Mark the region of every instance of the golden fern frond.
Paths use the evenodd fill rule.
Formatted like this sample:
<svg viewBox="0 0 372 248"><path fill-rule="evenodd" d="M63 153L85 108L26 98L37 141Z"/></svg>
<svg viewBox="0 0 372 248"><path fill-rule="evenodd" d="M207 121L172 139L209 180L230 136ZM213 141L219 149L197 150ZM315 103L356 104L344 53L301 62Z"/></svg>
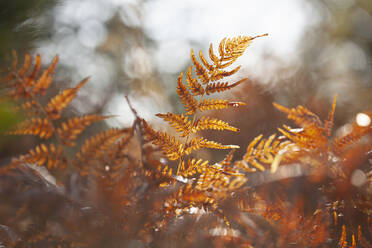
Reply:
<svg viewBox="0 0 372 248"><path fill-rule="evenodd" d="M211 129L216 130L229 130L234 132L238 132L239 130L240 129L230 126L228 123L221 120L214 118L206 117L202 116L199 120L196 121L191 130L191 131L195 133L201 130Z"/></svg>
<svg viewBox="0 0 372 248"><path fill-rule="evenodd" d="M336 155L340 155L344 152L346 148L360 140L361 137L365 135L365 132L360 132L354 131L344 136L337 138L335 138L332 142L333 151Z"/></svg>
<svg viewBox="0 0 372 248"><path fill-rule="evenodd" d="M237 150L233 149L226 155L226 156L223 160L218 163L221 164L222 167L226 167L230 166L235 152Z"/></svg>
<svg viewBox="0 0 372 248"><path fill-rule="evenodd" d="M62 147L60 146L56 147L53 143L48 146L44 144L41 144L30 150L29 153L20 157L19 160L24 163L36 164L39 166L43 166L46 162L46 166L48 169L59 168L57 167L64 168L67 164L67 160L64 158L63 153Z"/></svg>
<svg viewBox="0 0 372 248"><path fill-rule="evenodd" d="M178 78L177 92L181 100L181 101L185 107L186 113L188 115L194 114L197 109L197 103L196 99L192 96L188 90L182 82L182 79L183 73L181 72Z"/></svg>
<svg viewBox="0 0 372 248"><path fill-rule="evenodd" d="M208 73L205 69L197 60L194 54L193 50L191 50L191 57L193 64L194 64L196 73L203 84L208 84L210 80Z"/></svg>
<svg viewBox="0 0 372 248"><path fill-rule="evenodd" d="M83 115L85 116L71 118L61 124L60 128L57 129L57 132L62 141L63 144L69 146L75 146L75 142L72 142L77 139L78 135L82 133L85 129L87 127L90 125L94 122L100 121L112 117L110 116L109 116L87 115Z"/></svg>
<svg viewBox="0 0 372 248"><path fill-rule="evenodd" d="M199 101L198 108L201 112L202 111L214 109L218 110L219 109L224 109L230 107L234 107L243 106L246 104L243 102L229 102L228 100L218 99L205 99L200 102Z"/></svg>
<svg viewBox="0 0 372 248"><path fill-rule="evenodd" d="M240 148L239 146L235 145L223 145L217 142L208 140L204 138L195 138L185 144L185 154L188 155L194 150L195 151L203 148L220 149L235 149Z"/></svg>
<svg viewBox="0 0 372 248"><path fill-rule="evenodd" d="M177 114L169 113L169 112L166 114L156 114L156 116L163 119L163 120L168 122L177 132L182 133L180 137L184 137L188 135L192 129L193 124L188 118L188 116L184 116L183 114Z"/></svg>
<svg viewBox="0 0 372 248"><path fill-rule="evenodd" d="M194 175L197 173L201 173L206 171L206 170L209 165L209 161L204 161L201 159L196 160L195 158L191 158L193 159L188 159L186 163L184 162L186 161L182 161L181 168L180 167L181 173L180 173L183 177L187 177L186 178Z"/></svg>
<svg viewBox="0 0 372 248"><path fill-rule="evenodd" d="M132 137L133 131L130 127L127 132L129 133L129 135L122 137L115 145L112 149L109 149L108 153L108 157L111 163L115 165L120 165L124 159L126 156L127 158L127 152L126 148L130 142Z"/></svg>
<svg viewBox="0 0 372 248"><path fill-rule="evenodd" d="M209 64L201 51L199 55L200 59L209 72L209 74L198 67L202 67L196 60L192 52L192 59L197 71L197 75L202 74L204 78L209 78L209 80L214 81L231 75L237 72L240 68L239 66L234 69L230 71L226 71L222 70L235 62L237 58L239 58L254 39L260 37L268 35L266 34L254 37L244 36L240 36L235 38L229 39L224 38L219 45L219 56L215 55L212 44L210 44L209 51L209 56L213 64Z"/></svg>
<svg viewBox="0 0 372 248"><path fill-rule="evenodd" d="M36 103L36 101L32 100L28 101L25 101L27 102L21 104L20 109L25 110L23 111L27 111L35 107Z"/></svg>
<svg viewBox="0 0 372 248"><path fill-rule="evenodd" d="M36 57L35 65L34 70L26 82L29 84L33 85L32 89L32 93L35 95L39 94L44 95L52 82L53 78L54 71L59 59L58 56L55 56L52 62L47 69L45 69L39 78L34 83L32 79L36 77L41 66L41 56L38 54Z"/></svg>
<svg viewBox="0 0 372 248"><path fill-rule="evenodd" d="M302 131L297 132L289 127L285 125L282 125L284 129L278 128L279 133L280 132L286 137L301 148L314 149L321 149L327 146L327 139L324 135L323 133L323 129L319 128L314 128L310 127L306 128Z"/></svg>
<svg viewBox="0 0 372 248"><path fill-rule="evenodd" d="M32 62L31 56L28 54L25 55L25 60L23 65L20 69L16 70L18 58L15 52L13 64L7 75L1 79L2 82L6 82L9 89L8 94L11 97L16 100L22 98L29 98L33 95L41 94L45 94L47 88L49 87L52 80L55 67L58 61L58 55L54 58L50 66L46 69L44 71L41 76L37 79L37 75L40 70L41 66L41 56L38 54L35 59L34 67L32 72L28 74L28 72L31 66Z"/></svg>
<svg viewBox="0 0 372 248"><path fill-rule="evenodd" d="M287 114L287 118L293 120L297 125L305 128L306 127L313 126L317 128L321 128L322 124L318 116L306 108L300 105L295 108L290 109L283 106L274 102L273 105L279 110Z"/></svg>
<svg viewBox="0 0 372 248"><path fill-rule="evenodd" d="M233 88L237 86L246 80L248 79L246 78L244 78L230 85L229 84L228 82L222 82L212 83L208 84L206 88L205 89L205 93L208 95L217 92L221 92L232 89Z"/></svg>
<svg viewBox="0 0 372 248"><path fill-rule="evenodd" d="M24 63L22 67L18 70L17 74L20 76L22 76L28 71L30 67L32 62L31 57L29 54L26 54L24 59Z"/></svg>
<svg viewBox="0 0 372 248"><path fill-rule="evenodd" d="M86 140L82 146L80 151L76 153L77 160L74 161L74 163L78 168L80 164L87 168L90 161L98 160L106 153L108 148L120 139L121 135L122 136L129 131L126 129L109 129L99 133Z"/></svg>
<svg viewBox="0 0 372 248"><path fill-rule="evenodd" d="M204 95L205 91L203 87L198 81L197 79L193 78L192 77L192 67L190 66L187 72L187 76L186 78L187 84L191 92L195 95Z"/></svg>
<svg viewBox="0 0 372 248"><path fill-rule="evenodd" d="M46 104L45 110L48 115L49 118L53 120L58 119L61 117L60 113L75 97L79 89L84 86L89 79L89 77L88 77L84 79L74 88L69 88L64 90L59 94L52 98L47 105Z"/></svg>
<svg viewBox="0 0 372 248"><path fill-rule="evenodd" d="M145 134L148 140L148 141L152 141L155 145L159 145L164 153L165 153L170 160L176 160L181 157L182 157L185 152L184 145L179 140L172 136L171 136L164 132L159 132L154 130L149 126L145 120L143 120L143 125L145 129Z"/></svg>
<svg viewBox="0 0 372 248"><path fill-rule="evenodd" d="M239 161L236 165L246 171L251 172L257 169L261 171L265 171L267 166L271 166L275 159L278 154L283 153L286 149L290 142L277 139L275 134L274 134L265 139L262 134L258 136L252 140L248 146L245 154L242 161ZM249 166L253 166L255 169L251 170L253 169Z"/></svg>
<svg viewBox="0 0 372 248"><path fill-rule="evenodd" d="M31 118L33 119L26 120L18 124L13 131L7 132L8 134L17 135L36 135L40 137L41 138L49 139L53 134L54 130L52 125L48 118Z"/></svg>

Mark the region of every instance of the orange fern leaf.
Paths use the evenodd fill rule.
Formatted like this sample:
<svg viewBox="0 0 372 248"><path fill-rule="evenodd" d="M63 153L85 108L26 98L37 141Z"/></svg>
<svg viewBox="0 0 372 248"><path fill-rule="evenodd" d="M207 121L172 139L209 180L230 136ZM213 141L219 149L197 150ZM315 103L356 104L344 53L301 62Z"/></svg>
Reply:
<svg viewBox="0 0 372 248"><path fill-rule="evenodd" d="M228 100L218 99L205 99L200 102L199 101L198 107L200 111L202 111L214 109L218 110L219 109L224 109L230 107L234 107L243 106L246 104L243 102L229 102Z"/></svg>
<svg viewBox="0 0 372 248"><path fill-rule="evenodd" d="M184 147L184 145L178 140L175 137L171 136L164 132L159 132L154 130L148 125L146 121L143 120L143 125L145 129L146 133L144 134L147 136L148 140L153 142L155 145L159 145L163 151L167 156L170 160L176 160L181 157L182 157L185 152Z"/></svg>
<svg viewBox="0 0 372 248"><path fill-rule="evenodd" d="M194 114L197 109L197 102L193 97L185 86L182 82L182 75L183 77L182 71L179 76L178 81L177 92L181 100L181 101L185 107L186 111L186 114L189 115Z"/></svg>
<svg viewBox="0 0 372 248"><path fill-rule="evenodd" d="M36 164L39 166L43 166L46 162L46 167L49 169L60 167L60 168L64 168L67 164L67 162L63 155L63 151L61 146L57 147L53 144L50 144L49 147L44 144L40 144L42 145L37 146L33 149L27 154L23 156L21 156L20 161L24 162L25 163Z"/></svg>
<svg viewBox="0 0 372 248"><path fill-rule="evenodd" d="M100 121L112 117L110 116L109 116L87 115L85 115L81 117L75 117L70 119L65 122L62 123L60 128L57 129L57 133L58 133L63 143L64 144L68 146L75 146L75 142L72 141L76 140L78 135L82 133L85 129L87 127L93 123L94 122Z"/></svg>
<svg viewBox="0 0 372 248"><path fill-rule="evenodd" d="M17 135L37 135L41 138L49 139L52 135L54 131L53 127L48 118L40 119L42 118L32 118L32 119L24 121L17 125L14 131L13 131L8 132L8 134Z"/></svg>
<svg viewBox="0 0 372 248"><path fill-rule="evenodd" d="M246 80L248 79L244 78L230 85L226 82L222 82L212 83L208 84L206 88L205 89L206 94L208 95L212 93L219 92L221 92L232 89L233 88L240 84Z"/></svg>
<svg viewBox="0 0 372 248"><path fill-rule="evenodd" d="M193 63L195 67L196 73L201 81L205 84L208 84L210 79L209 78L208 74L204 68L197 60L194 54L193 50L191 50L191 58Z"/></svg>
<svg viewBox="0 0 372 248"><path fill-rule="evenodd" d="M189 88L194 95L203 95L205 92L204 88L202 86L197 80L198 79L192 78L191 71L192 71L192 67L190 66L187 72L187 75L186 80Z"/></svg>
<svg viewBox="0 0 372 248"><path fill-rule="evenodd" d="M75 97L79 89L84 86L89 79L89 77L81 81L76 87L63 90L62 92L50 100L48 104L46 105L45 110L50 118L54 120L60 118L60 113Z"/></svg>
<svg viewBox="0 0 372 248"><path fill-rule="evenodd" d="M196 121L192 128L192 132L196 133L197 132L201 130L211 129L218 130L228 130L236 132L240 131L238 130L240 129L230 126L228 123L221 120L214 118L206 117L202 116L198 121Z"/></svg>
<svg viewBox="0 0 372 248"><path fill-rule="evenodd" d="M51 64L48 68L49 69L44 70L41 76L36 82L32 89L32 93L35 94L45 94L47 89L48 89L53 79L53 76L55 68L58 62L58 55L57 57L56 55ZM40 67L41 66L37 64L42 62L39 54L36 58L37 58L35 66L35 69L31 76L31 78L35 77Z"/></svg>
<svg viewBox="0 0 372 248"><path fill-rule="evenodd" d="M236 149L240 147L236 145L223 145L219 143L214 141L210 141L206 139L202 138L195 138L186 144L185 145L185 154L188 155L194 150L194 151L198 150L202 148L221 149Z"/></svg>
<svg viewBox="0 0 372 248"><path fill-rule="evenodd" d="M322 124L318 116L306 108L300 105L295 108L289 109L279 104L275 103L273 103L274 107L275 107L279 110L287 114L287 118L292 120L299 126L304 127L315 126L316 128L320 128Z"/></svg>
<svg viewBox="0 0 372 248"><path fill-rule="evenodd" d="M169 113L169 112L166 114L157 114L155 115L163 119L169 123L176 131L180 133L182 132L181 137L185 137L186 136L190 133L192 127L192 123L189 119L188 121L188 116L184 116L183 114L177 114Z"/></svg>
<svg viewBox="0 0 372 248"><path fill-rule="evenodd" d="M81 164L82 166L87 167L91 161L97 161L106 153L110 146L114 144L122 135L129 131L125 129L109 129L99 133L91 137L90 139L86 140L82 146L80 151L76 153L77 160L74 161L74 163L78 168Z"/></svg>

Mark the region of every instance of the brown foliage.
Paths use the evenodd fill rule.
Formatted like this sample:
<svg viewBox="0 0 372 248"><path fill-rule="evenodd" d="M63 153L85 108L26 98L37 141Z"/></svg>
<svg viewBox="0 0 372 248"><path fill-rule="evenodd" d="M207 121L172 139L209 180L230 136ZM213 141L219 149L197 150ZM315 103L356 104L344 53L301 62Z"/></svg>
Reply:
<svg viewBox="0 0 372 248"><path fill-rule="evenodd" d="M371 247L372 228L370 218L372 212L371 169L367 162L372 150L371 124L352 123L350 131L337 137L332 135L336 105L336 96L325 122L305 107L287 108L277 103L273 104L300 128L294 129L285 125L266 139L260 134L249 143L241 160L233 161L233 153L240 146L223 144L200 135L202 130L223 130L235 132L239 129L220 119L203 115L207 111L241 106L245 103L216 98L205 98L213 93L227 91L243 83L246 79L235 82L216 82L237 72L240 66L227 70L244 52L255 37L243 37L223 39L218 48L219 55L214 54L212 43L209 49L209 61L200 51L198 60L191 50L192 65L186 73L186 85L182 83L184 74L180 73L177 83L177 92L185 109L185 113L156 114L175 130L176 135L168 131L157 131L139 116L127 100L136 118L131 128L103 130L84 140L79 140L80 135L93 123L110 117L92 114L65 118L62 113L89 79L84 79L75 87L64 90L46 101L42 100L51 85L58 57L41 73L41 57L37 55L33 64L30 55L26 55L24 64L18 69L16 56L2 82L7 96L20 102L19 108L33 117L18 124L9 134L36 136L44 140L26 153L0 169L0 196L8 199L0 204L5 213L0 215L0 241L10 247L245 247ZM194 152L204 148L231 150L223 160L216 162L193 156ZM68 170L71 174L66 181L54 183L47 180L47 174L57 168ZM371 112L365 112L364 118L372 118ZM48 172L41 170L36 166L45 166Z"/></svg>

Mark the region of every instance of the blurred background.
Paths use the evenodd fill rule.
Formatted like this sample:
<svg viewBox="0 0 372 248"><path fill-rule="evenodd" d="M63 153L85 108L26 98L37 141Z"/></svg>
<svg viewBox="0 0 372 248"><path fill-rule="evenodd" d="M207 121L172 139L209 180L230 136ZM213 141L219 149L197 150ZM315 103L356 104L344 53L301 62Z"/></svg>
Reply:
<svg viewBox="0 0 372 248"><path fill-rule="evenodd" d="M94 113L119 115L104 124L110 126L130 126L134 118L124 98L127 94L139 115L160 127L160 122L153 114L166 111L183 112L182 106L176 94L176 83L179 72L186 71L190 63L190 49L201 50L206 54L210 42L217 46L221 38L242 35L253 36L266 33L270 36L255 40L238 62L243 68L229 81L234 82L244 77L248 78L247 82L229 94L219 95L223 98L245 101L247 105L235 111L221 111L207 114L227 120L242 131L238 134L224 134L208 133L204 134L224 143L238 144L242 146L238 159L251 139L261 133L266 134L272 133L285 121L285 117L272 107L272 101L291 107L302 104L324 119L329 111L334 95L339 94L336 112L336 127L340 127L354 117L357 112L372 108L372 0L285 0L281 1L259 0L185 0L181 1L161 0L14 0L0 2L0 62L2 68L9 64L10 50L15 49L20 55L27 53L42 55L43 63L48 64L57 53L60 57L55 83L55 91L74 85L87 76L91 76L90 81L73 102L68 114ZM2 159L20 153L19 141L1 136L0 147ZM6 103L0 103L1 130L11 127L19 117L12 114ZM206 156L213 160L209 152Z"/></svg>

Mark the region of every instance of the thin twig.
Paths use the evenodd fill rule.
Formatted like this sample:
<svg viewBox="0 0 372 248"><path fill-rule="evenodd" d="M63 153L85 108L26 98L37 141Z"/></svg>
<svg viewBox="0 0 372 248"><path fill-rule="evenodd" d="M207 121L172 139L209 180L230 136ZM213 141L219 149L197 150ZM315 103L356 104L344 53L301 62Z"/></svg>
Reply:
<svg viewBox="0 0 372 248"><path fill-rule="evenodd" d="M143 167L144 165L143 161L145 160L144 155L143 148L144 144L143 137L141 130L141 126L142 118L140 118L137 112L132 105L127 95L125 98L127 102L130 109L134 115L135 116L135 120L133 124L133 130L136 130L139 142L140 148L140 166Z"/></svg>

